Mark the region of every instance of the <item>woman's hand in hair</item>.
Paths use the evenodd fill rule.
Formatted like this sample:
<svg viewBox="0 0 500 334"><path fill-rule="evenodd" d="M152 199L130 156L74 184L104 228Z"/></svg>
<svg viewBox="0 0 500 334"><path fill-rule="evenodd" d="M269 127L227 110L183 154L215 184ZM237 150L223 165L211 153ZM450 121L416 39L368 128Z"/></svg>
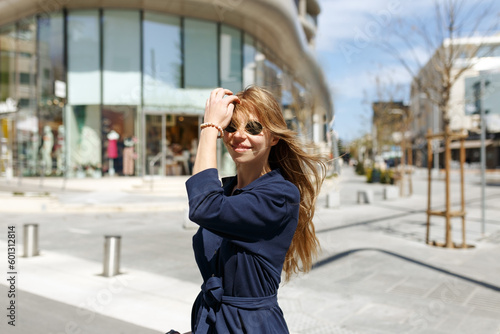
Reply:
<svg viewBox="0 0 500 334"><path fill-rule="evenodd" d="M221 127L224 129L228 125L231 120L233 113L234 107L235 107L234 103L240 103L239 98L233 94L233 92L227 89L217 88L212 91L210 96L207 100L205 109L204 122L208 123L212 123Z"/></svg>

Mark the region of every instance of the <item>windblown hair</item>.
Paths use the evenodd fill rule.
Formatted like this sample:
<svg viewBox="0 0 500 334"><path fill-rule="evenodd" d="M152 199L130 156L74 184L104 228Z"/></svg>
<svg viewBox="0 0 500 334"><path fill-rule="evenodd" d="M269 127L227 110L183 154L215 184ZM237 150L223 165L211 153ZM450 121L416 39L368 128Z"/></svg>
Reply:
<svg viewBox="0 0 500 334"><path fill-rule="evenodd" d="M268 159L271 170L279 168L284 178L294 184L300 192L300 204L298 225L285 259L283 270L285 274L285 280L288 281L294 273L307 272L312 268L313 260L318 255L319 243L315 233L315 228L312 220L315 212L315 203L319 193L326 174L325 157L307 152L296 133L288 128L279 104L270 92L262 87L251 86L236 94L241 99L241 104L236 104L233 117L255 115L262 124L264 128L279 139L278 143L271 148Z"/></svg>

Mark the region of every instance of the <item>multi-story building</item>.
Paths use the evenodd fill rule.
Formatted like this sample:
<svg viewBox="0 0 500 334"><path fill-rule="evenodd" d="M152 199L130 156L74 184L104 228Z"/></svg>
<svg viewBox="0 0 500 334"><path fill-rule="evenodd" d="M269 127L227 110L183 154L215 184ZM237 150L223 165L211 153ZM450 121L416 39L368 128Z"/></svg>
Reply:
<svg viewBox="0 0 500 334"><path fill-rule="evenodd" d="M372 103L373 116L372 119L372 128L373 148L374 154L381 157L392 165L391 161L402 156L400 146L407 131L408 124L409 120L408 116L408 106L401 101L377 101Z"/></svg>
<svg viewBox="0 0 500 334"><path fill-rule="evenodd" d="M257 0L253 1L205 0L121 0L70 0L51 1L17 0L0 2L0 108L2 155L0 172L17 175L60 175L66 172L68 176L99 175L162 175L190 173L206 99L213 88L221 86L236 92L251 84L261 85L271 90L282 105L287 123L311 142L324 146L328 124L333 115L330 93L313 53L317 19L320 9L316 0ZM223 145L219 142L220 166L228 166Z"/></svg>
<svg viewBox="0 0 500 334"><path fill-rule="evenodd" d="M445 116L449 119L449 126L452 131L466 131L470 134L465 144L467 163L477 163L480 159L480 142L479 138L480 126L479 116L481 107L486 109L487 155L487 168L500 168L500 144L499 140L500 122L500 76L496 74L500 69L500 35L488 37L458 38L451 41L445 40L441 49L445 50L452 44L455 53L459 52L459 56L454 58L453 67L449 75L456 76L465 66L466 68L455 81L450 93L450 97L448 105L448 115L442 115L440 113L436 104L431 102L423 90L418 87L414 81L411 88L410 110L413 120L411 127L414 145L415 159L415 165L426 166L426 138L427 130L431 129L433 133L443 132L443 120ZM441 82L440 74L433 69L434 64L431 59L419 73L418 79L425 85L425 80L432 80L437 83ZM452 160L459 160L459 142L451 142ZM436 144L435 151L443 151L443 142L438 149ZM439 53L435 52L434 58Z"/></svg>

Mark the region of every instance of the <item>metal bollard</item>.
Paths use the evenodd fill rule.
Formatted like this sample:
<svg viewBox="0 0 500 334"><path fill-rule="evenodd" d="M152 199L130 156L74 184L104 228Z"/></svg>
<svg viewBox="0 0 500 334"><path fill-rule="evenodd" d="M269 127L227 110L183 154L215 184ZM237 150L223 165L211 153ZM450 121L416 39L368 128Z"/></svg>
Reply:
<svg viewBox="0 0 500 334"><path fill-rule="evenodd" d="M38 224L24 224L23 230L24 236L24 257L30 257L37 256L39 255L38 244Z"/></svg>
<svg viewBox="0 0 500 334"><path fill-rule="evenodd" d="M105 236L104 252L103 271L103 277L111 277L119 274L120 268L120 258L121 240L121 236Z"/></svg>

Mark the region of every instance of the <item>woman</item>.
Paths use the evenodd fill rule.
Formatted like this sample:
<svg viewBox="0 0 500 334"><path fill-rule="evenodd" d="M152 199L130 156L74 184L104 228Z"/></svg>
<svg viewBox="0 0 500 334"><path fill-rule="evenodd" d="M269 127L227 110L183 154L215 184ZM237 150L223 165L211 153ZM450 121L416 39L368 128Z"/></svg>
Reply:
<svg viewBox="0 0 500 334"><path fill-rule="evenodd" d="M186 183L189 200L189 218L201 226L193 238L193 246L196 260L204 281L202 289L193 306L192 319L192 333L288 333L287 326L277 300L277 292L283 271L287 281L294 272L309 270L319 245L312 221L316 199L324 177L325 165L320 157L308 154L301 148L294 132L288 129L279 105L269 91L257 87L251 87L235 95L230 90L219 88L212 91L207 103L192 177ZM223 179L223 186L217 177L216 142L218 137L222 137L229 153L236 164L237 176Z"/></svg>

